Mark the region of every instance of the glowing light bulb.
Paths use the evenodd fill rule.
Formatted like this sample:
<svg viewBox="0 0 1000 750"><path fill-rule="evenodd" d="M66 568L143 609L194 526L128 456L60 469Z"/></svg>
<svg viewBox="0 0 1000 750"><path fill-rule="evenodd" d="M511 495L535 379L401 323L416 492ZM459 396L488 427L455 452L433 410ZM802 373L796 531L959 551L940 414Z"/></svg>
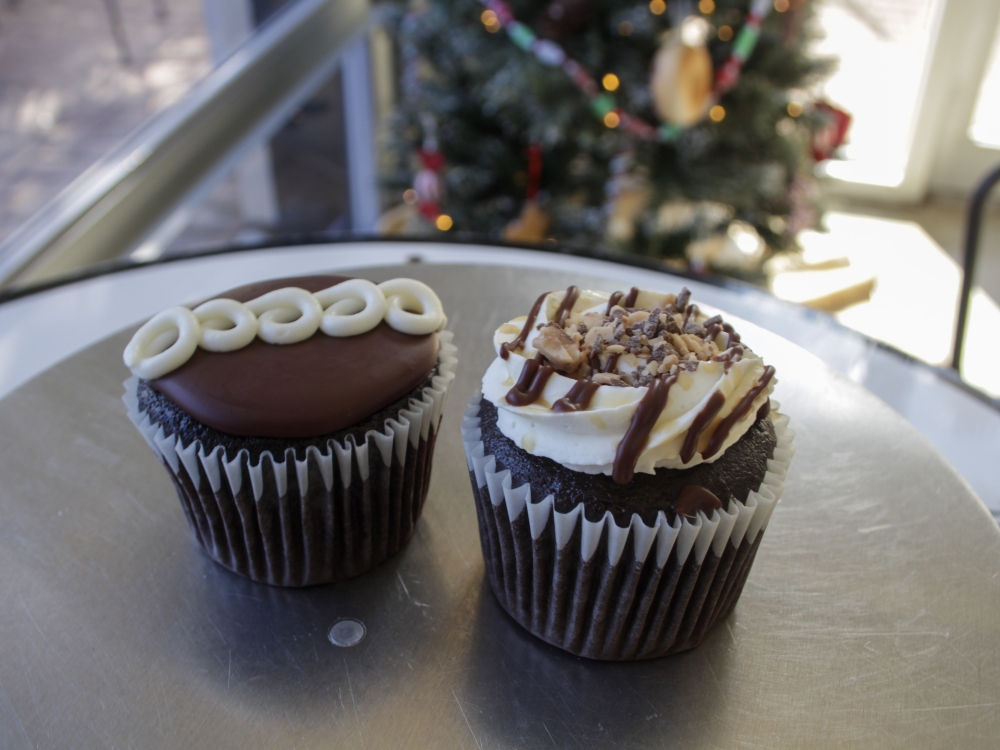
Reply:
<svg viewBox="0 0 1000 750"><path fill-rule="evenodd" d="M603 77L602 82L605 89L612 92L618 89L620 84L619 78L614 73L608 73Z"/></svg>
<svg viewBox="0 0 1000 750"><path fill-rule="evenodd" d="M485 10L481 15L481 20L489 33L495 33L500 30L501 26L499 19L495 12L491 10Z"/></svg>
<svg viewBox="0 0 1000 750"><path fill-rule="evenodd" d="M451 217L446 214L441 214L435 219L435 224L438 229L442 231L447 231L451 229L454 223Z"/></svg>
<svg viewBox="0 0 1000 750"><path fill-rule="evenodd" d="M605 125L610 128L615 128L619 125L620 121L619 115L614 112L609 112L604 116L603 120Z"/></svg>
<svg viewBox="0 0 1000 750"><path fill-rule="evenodd" d="M714 105L709 111L709 116L712 121L717 122L721 122L725 117L726 113L724 108L720 105Z"/></svg>
<svg viewBox="0 0 1000 750"><path fill-rule="evenodd" d="M787 106L787 110L788 114L792 117L799 117L803 112L803 105L796 101L790 101Z"/></svg>
<svg viewBox="0 0 1000 750"><path fill-rule="evenodd" d="M718 30L718 38L722 41L728 41L732 39L733 35L733 31L731 27L727 25L723 25Z"/></svg>
<svg viewBox="0 0 1000 750"><path fill-rule="evenodd" d="M775 11L780 13L785 12L789 9L790 5L789 0L774 0L773 6Z"/></svg>
<svg viewBox="0 0 1000 750"><path fill-rule="evenodd" d="M655 15L661 15L666 12L667 6L665 0L652 0L649 4L649 8L651 12Z"/></svg>
<svg viewBox="0 0 1000 750"><path fill-rule="evenodd" d="M698 8L701 13L707 15L712 13L715 9L715 4L714 0L701 0L698 4Z"/></svg>

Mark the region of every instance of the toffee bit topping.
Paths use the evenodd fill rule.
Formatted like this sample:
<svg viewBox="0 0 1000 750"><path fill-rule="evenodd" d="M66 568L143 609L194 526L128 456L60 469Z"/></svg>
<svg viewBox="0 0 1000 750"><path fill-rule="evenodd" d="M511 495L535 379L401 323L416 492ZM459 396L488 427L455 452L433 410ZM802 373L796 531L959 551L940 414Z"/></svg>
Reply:
<svg viewBox="0 0 1000 750"><path fill-rule="evenodd" d="M522 346L531 327L537 330L532 344L545 368L535 365L523 375L525 382L519 385L517 399L529 403L538 397L550 374L556 371L577 381L617 387L648 387L681 371L694 372L703 361L722 362L727 370L744 355L744 347L739 344L739 335L718 315L701 320L698 306L690 303L690 291L685 288L676 296L668 295L651 309L633 307L640 293L633 287L628 294L615 293L604 307L585 312L572 311L580 291L575 287L569 287L553 320L535 326L545 295L537 300L514 341L501 347L501 356ZM575 398L564 404L564 408L577 408ZM590 391L580 390L580 396L589 399ZM507 333L513 333L517 327L508 325Z"/></svg>
<svg viewBox="0 0 1000 750"><path fill-rule="evenodd" d="M605 308L587 312L573 312L571 307L561 306L556 320L542 325L532 344L559 372L575 379L622 387L648 387L655 377L664 375L676 367L689 371L695 370L700 362L717 361L726 363L727 367L739 359L743 352L738 336L718 315L699 321L700 312L697 306L689 303L690 291L684 288L678 296L668 295L654 309L634 308L638 293L634 288L628 295L615 293ZM597 375L615 375L611 379Z"/></svg>

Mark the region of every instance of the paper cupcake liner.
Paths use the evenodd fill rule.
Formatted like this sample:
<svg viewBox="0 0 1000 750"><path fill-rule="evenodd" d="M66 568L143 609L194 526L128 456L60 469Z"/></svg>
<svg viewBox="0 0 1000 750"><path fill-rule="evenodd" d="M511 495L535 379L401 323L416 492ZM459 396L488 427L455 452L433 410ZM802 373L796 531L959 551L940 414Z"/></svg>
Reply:
<svg viewBox="0 0 1000 750"><path fill-rule="evenodd" d="M454 378L457 361L452 332L439 332L438 373L420 395L384 423L383 431L368 430L361 445L351 436L308 447L300 461L290 447L280 458L265 450L254 465L246 448L230 456L223 445L203 445L200 439L186 445L140 409L137 393L138 377L126 380L124 400L130 418L169 472L193 533L209 555L226 568L254 580L280 586L304 586L338 581L363 573L397 552L412 534L425 500L431 472L433 451L448 390Z"/></svg>
<svg viewBox="0 0 1000 750"><path fill-rule="evenodd" d="M499 602L516 621L536 636L575 655L604 660L651 659L697 646L714 625L730 613L741 593L766 525L781 495L794 448L788 417L777 412L778 404L772 401L771 414L778 440L762 483L742 502L732 500L727 509L690 518L678 516L670 524L662 510L651 527L634 513L628 526L619 528L609 511L597 523L585 519L581 503L565 514L555 510L553 494L533 503L530 483L513 488L509 470L497 471L495 457L486 453L481 437L478 393L465 411L462 432L479 521L480 538L489 582Z"/></svg>

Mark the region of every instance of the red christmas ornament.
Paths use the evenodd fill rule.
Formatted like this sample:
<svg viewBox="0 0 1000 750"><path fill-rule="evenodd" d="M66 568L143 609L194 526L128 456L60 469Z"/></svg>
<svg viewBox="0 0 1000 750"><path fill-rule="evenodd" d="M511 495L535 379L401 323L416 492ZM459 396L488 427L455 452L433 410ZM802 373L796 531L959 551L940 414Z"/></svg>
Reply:
<svg viewBox="0 0 1000 750"><path fill-rule="evenodd" d="M852 119L850 114L825 102L817 102L814 106L816 111L826 120L825 124L812 132L811 147L814 160L820 162L832 158L837 148L844 143Z"/></svg>

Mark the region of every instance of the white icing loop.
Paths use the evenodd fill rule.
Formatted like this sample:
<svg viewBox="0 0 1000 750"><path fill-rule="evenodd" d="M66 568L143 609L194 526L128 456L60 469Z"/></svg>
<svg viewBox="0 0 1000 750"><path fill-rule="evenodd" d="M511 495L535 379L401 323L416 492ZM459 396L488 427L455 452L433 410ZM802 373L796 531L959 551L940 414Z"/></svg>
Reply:
<svg viewBox="0 0 1000 750"><path fill-rule="evenodd" d="M319 330L332 337L355 336L374 329L383 319L396 330L409 335L423 335L442 330L448 322L437 295L426 285L413 279L399 278L376 285L364 279L351 279L313 294L301 288L290 287L274 290L244 304L232 299L218 298L202 304L193 311L183 307L172 307L159 313L139 329L125 350L123 358L134 374L142 379L156 379L183 365L199 346L212 352L231 352L247 346L257 335L268 344L294 344L308 339Z"/></svg>
<svg viewBox="0 0 1000 750"><path fill-rule="evenodd" d="M258 333L258 321L256 316L247 306L232 299L220 298L211 300L194 309L194 314L201 326L200 346L204 349L215 352L228 352L240 349L251 343Z"/></svg>
<svg viewBox="0 0 1000 750"><path fill-rule="evenodd" d="M263 341L273 344L292 344L308 339L318 330L323 314L323 309L313 295L302 289L293 286L272 291L247 303L247 307L258 317L258 335Z"/></svg>
<svg viewBox="0 0 1000 750"><path fill-rule="evenodd" d="M160 377L184 364L193 354L198 346L201 335L201 327L193 311L183 307L171 307L160 312L141 327L133 337L123 354L124 363L139 377L148 380Z"/></svg>
<svg viewBox="0 0 1000 750"><path fill-rule="evenodd" d="M431 288L417 280L405 278L397 278L382 283L378 285L388 301L388 309L385 315L387 323L393 328L401 332L412 335L425 335L441 329L447 322L440 300Z"/></svg>
<svg viewBox="0 0 1000 750"><path fill-rule="evenodd" d="M387 302L381 289L372 282L362 279L352 279L316 293L315 297L325 311L320 325L321 330L327 335L334 337L355 336L373 329L384 319L387 308Z"/></svg>

